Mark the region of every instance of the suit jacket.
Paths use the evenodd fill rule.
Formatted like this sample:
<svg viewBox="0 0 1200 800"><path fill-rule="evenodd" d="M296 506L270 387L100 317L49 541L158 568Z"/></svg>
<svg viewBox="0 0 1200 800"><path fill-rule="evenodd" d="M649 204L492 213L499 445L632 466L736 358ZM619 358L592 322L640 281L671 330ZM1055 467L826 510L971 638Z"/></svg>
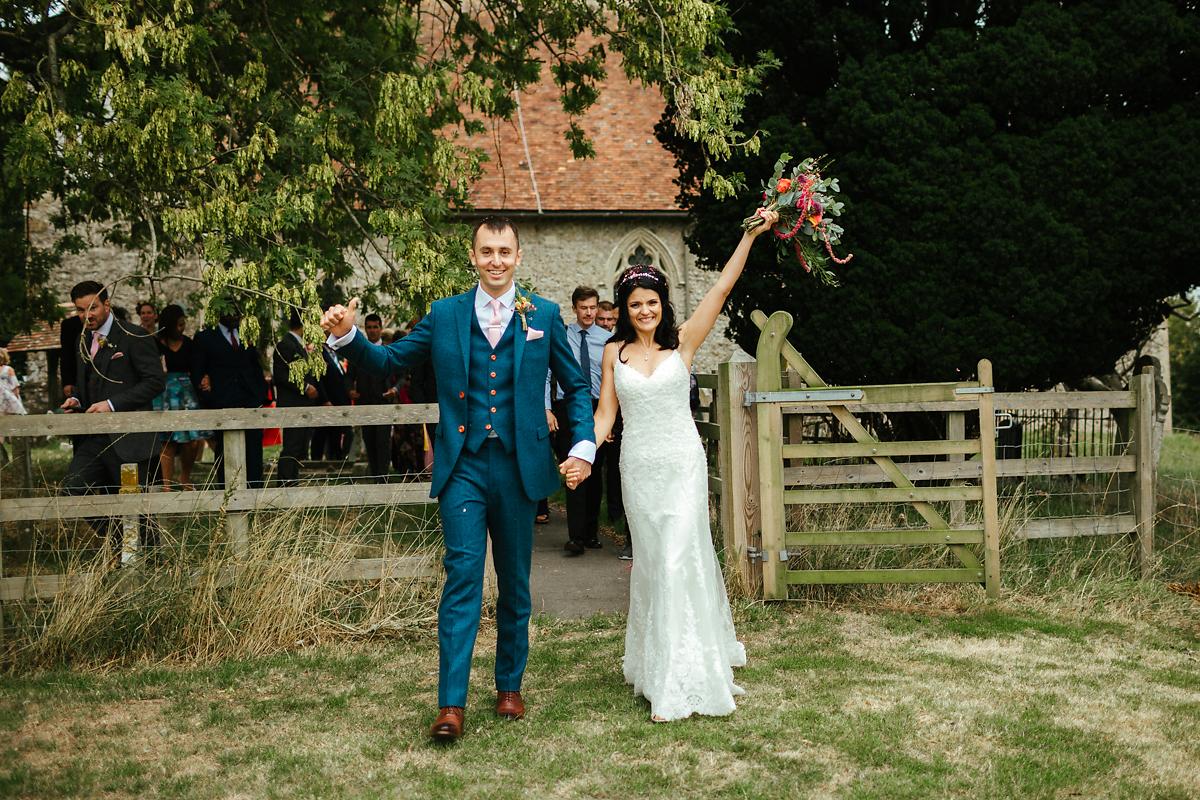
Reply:
<svg viewBox="0 0 1200 800"><path fill-rule="evenodd" d="M60 322L60 375L63 386L75 386L77 378L78 346L83 330L83 323L78 315L73 314Z"/></svg>
<svg viewBox="0 0 1200 800"><path fill-rule="evenodd" d="M89 354L88 335L83 332L84 344L80 348L78 340L70 346L73 351L77 383L74 396L78 398L83 411L97 402L108 401L115 412L152 410L152 400L164 391L165 375L155 339L146 334L141 328L134 328L115 318L104 343L93 358ZM114 451L124 464L145 461L156 455L159 442L158 433L146 432L123 434L93 434L110 439Z"/></svg>
<svg viewBox="0 0 1200 800"><path fill-rule="evenodd" d="M277 343L272 357L273 371L273 380L276 392L276 399L278 407L304 407L317 405L323 402L320 393L320 380L310 372L303 377L305 385L311 384L318 389L318 398L311 399L304 394L304 386L298 387L290 378L290 364L305 357L306 353L302 344L289 332Z"/></svg>
<svg viewBox="0 0 1200 800"><path fill-rule="evenodd" d="M326 367L325 371L321 378L320 392L322 396L322 402L328 402L335 406L346 406L351 405L350 390L351 379L347 373L342 370L340 363L335 363L338 356L325 347L323 354Z"/></svg>
<svg viewBox="0 0 1200 800"><path fill-rule="evenodd" d="M192 366L192 380L202 406L206 408L257 408L263 406L267 400L267 389L261 363L257 351L239 340L237 349L214 327L198 332L193 339L194 355ZM201 379L208 374L211 385L210 391L206 392L200 390Z"/></svg>
<svg viewBox="0 0 1200 800"><path fill-rule="evenodd" d="M514 314L509 324L516 326L514 345L514 406L516 442L515 452L520 480L529 499L548 497L559 487L559 475L548 455L549 433L544 406L544 393L547 369L551 370L564 389L573 444L594 439L590 390L570 349L557 305L537 295L531 297L536 309L527 314L529 333L521 329L520 315ZM469 387L470 332L478 323L474 307L475 287L465 293L433 302L431 310L408 335L386 346L373 345L360 333L339 351L364 370L387 375L430 360L436 377L440 419L434 439L434 461L430 495L437 498L454 468L465 444L468 407L466 392ZM535 330L543 335L529 339Z"/></svg>
<svg viewBox="0 0 1200 800"><path fill-rule="evenodd" d="M383 393L397 385L397 376L393 374L381 375L365 370L352 363L347 374L353 389L358 392L359 396L354 403L358 405L377 405L394 403L394 399L384 398Z"/></svg>

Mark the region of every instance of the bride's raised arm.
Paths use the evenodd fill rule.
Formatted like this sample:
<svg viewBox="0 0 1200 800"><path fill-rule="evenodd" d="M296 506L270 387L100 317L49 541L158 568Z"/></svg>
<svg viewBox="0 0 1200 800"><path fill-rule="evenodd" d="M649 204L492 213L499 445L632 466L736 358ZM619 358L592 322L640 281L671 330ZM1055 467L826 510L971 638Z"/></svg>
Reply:
<svg viewBox="0 0 1200 800"><path fill-rule="evenodd" d="M778 221L778 213L772 210L759 209L760 215L764 217L764 222L750 231L745 232L712 288L706 294L693 313L679 329L679 352L689 366L694 355L711 331L731 291L742 272L751 247L758 236L772 228Z"/></svg>

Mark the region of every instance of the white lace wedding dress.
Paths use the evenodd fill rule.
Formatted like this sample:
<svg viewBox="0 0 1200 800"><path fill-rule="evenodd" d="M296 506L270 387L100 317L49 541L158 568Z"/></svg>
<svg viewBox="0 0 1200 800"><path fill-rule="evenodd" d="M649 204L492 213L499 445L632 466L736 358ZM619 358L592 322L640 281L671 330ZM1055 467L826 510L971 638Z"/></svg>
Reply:
<svg viewBox="0 0 1200 800"><path fill-rule="evenodd" d="M745 650L735 635L724 584L711 539L705 454L689 408L689 373L678 351L671 353L649 377L617 359L614 378L624 424L620 460L623 500L634 549L623 671L626 682L651 703L651 715L667 720L682 719L694 714L727 715L735 710L734 696L745 693L734 681L732 667L745 665Z"/></svg>

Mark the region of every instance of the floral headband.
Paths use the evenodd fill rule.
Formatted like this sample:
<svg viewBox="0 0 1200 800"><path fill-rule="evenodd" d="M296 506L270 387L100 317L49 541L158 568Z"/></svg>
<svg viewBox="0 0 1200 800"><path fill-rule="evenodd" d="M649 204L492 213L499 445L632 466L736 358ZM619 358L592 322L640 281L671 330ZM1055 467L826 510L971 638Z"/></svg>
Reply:
<svg viewBox="0 0 1200 800"><path fill-rule="evenodd" d="M617 284L617 289L639 278L650 278L656 283L664 283L663 278L661 273L652 266L644 265L636 265L628 270L622 275Z"/></svg>

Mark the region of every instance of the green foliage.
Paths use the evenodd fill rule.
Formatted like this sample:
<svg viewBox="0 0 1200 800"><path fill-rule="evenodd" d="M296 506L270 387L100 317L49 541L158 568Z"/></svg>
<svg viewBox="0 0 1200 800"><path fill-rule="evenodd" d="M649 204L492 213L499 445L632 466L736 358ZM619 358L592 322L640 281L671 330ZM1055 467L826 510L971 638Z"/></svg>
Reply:
<svg viewBox="0 0 1200 800"><path fill-rule="evenodd" d="M1186 309L1189 313L1188 317L1173 316L1169 321L1170 360L1173 424L1179 428L1200 431L1200 310L1193 304Z"/></svg>
<svg viewBox="0 0 1200 800"><path fill-rule="evenodd" d="M464 232L452 214L469 206L469 187L480 174L483 153L464 140L487 117L508 117L515 109L513 92L536 82L547 64L573 122L564 134L578 156L593 149L578 119L597 99L607 47L621 51L628 76L659 86L678 110L674 127L706 152L703 183L728 190L737 178L719 175L713 164L734 152L742 104L770 60L735 67L720 45L729 18L709 0L671 0L665 3L570 0L504 1L481 6L408 0L148 2L73 0L53 4L5 3L0 30L0 107L4 110L5 185L27 200L50 196L61 202L63 227L83 221L114 221L109 238L144 254L146 274L165 275L180 258L199 254L214 298L209 317L238 304L248 339L280 324L290 306L305 308L306 330L316 331L318 288L324 282L365 286L364 303L377 307L387 297L396 313L412 313L469 283ZM25 274L34 292L46 276L34 254L5 267L5 275Z"/></svg>
<svg viewBox="0 0 1200 800"><path fill-rule="evenodd" d="M757 249L731 301L733 338L752 351L758 336L748 314L755 308L793 312L795 342L826 379L839 383L945 380L971 376L979 358L992 358L1000 387L1042 387L1110 372L1119 356L1136 346L1167 313L1166 300L1196 284L1200 247L1191 223L1200 205L1200 109L1191 78L1199 71L1200 17L1192 6L1169 2L984 2L962 15L943 3L877 4L796 0L768 5L743 5L733 15L741 36L729 42L736 59L770 48L782 57L781 76L747 106L745 117L767 137L763 155L738 154L731 163L748 176L767 176L778 152L829 156L848 198L843 250L855 253L854 262L836 270L843 288L827 290L805 276L794 259L777 263L770 248ZM706 267L718 267L740 233L732 221L743 217L759 197L750 189L729 201L689 194L694 226L690 244ZM686 187L698 186L704 160L695 148L661 130L680 159Z"/></svg>

